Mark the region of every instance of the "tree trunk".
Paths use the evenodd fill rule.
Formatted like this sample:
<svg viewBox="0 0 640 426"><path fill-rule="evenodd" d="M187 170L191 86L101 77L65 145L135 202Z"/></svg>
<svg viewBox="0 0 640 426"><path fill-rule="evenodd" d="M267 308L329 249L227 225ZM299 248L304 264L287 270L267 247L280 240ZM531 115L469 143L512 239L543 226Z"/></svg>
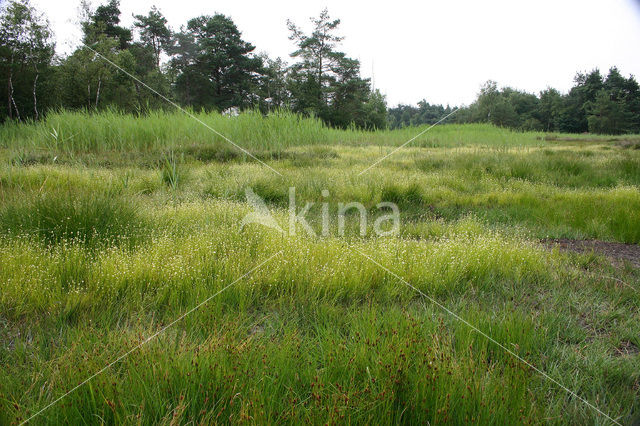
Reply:
<svg viewBox="0 0 640 426"><path fill-rule="evenodd" d="M326 35L326 29L327 28L323 29L323 34L321 40L319 55L319 59L318 82L319 88L318 99L321 106L326 106L326 103L324 99L323 92L322 80L323 68L323 58L325 45Z"/></svg>
<svg viewBox="0 0 640 426"><path fill-rule="evenodd" d="M154 50L156 62L156 68L159 72L160 71L160 67L159 63L160 61L159 57L160 53L160 41L155 37L153 37L152 42Z"/></svg>
<svg viewBox="0 0 640 426"><path fill-rule="evenodd" d="M95 109L97 109L99 101L100 92L101 84L101 77L99 77L98 80L97 90L95 102Z"/></svg>
<svg viewBox="0 0 640 426"><path fill-rule="evenodd" d="M7 83L8 84L7 89L7 103L9 119L13 118L12 100L13 88L12 84L13 64L13 54L12 52L11 59L11 60L9 64L9 73Z"/></svg>
<svg viewBox="0 0 640 426"><path fill-rule="evenodd" d="M141 111L143 107L143 104L141 94L140 86L137 81L134 80L134 87L136 92L136 96L138 107Z"/></svg>
<svg viewBox="0 0 640 426"><path fill-rule="evenodd" d="M10 73L9 84L9 95L10 103L9 105L11 110L11 104L15 110L17 119L21 120L20 114L14 98L13 96L14 88L13 88L11 75ZM10 114L11 119L12 118L12 114Z"/></svg>
<svg viewBox="0 0 640 426"><path fill-rule="evenodd" d="M323 60L322 53L323 45L322 43L319 58L318 80L317 84L319 88L318 95L318 100L321 106L323 104L322 83Z"/></svg>
<svg viewBox="0 0 640 426"><path fill-rule="evenodd" d="M36 92L37 86L37 82L39 77L39 73L36 65L35 68L36 73L33 84L33 91L34 111L34 117L36 121L39 119L39 115L37 107L37 90Z"/></svg>
<svg viewBox="0 0 640 426"><path fill-rule="evenodd" d="M9 76L7 82L8 83L7 90L7 104L9 119L13 119L13 113L11 99L11 89L12 85L11 82L12 76L11 69L9 72Z"/></svg>

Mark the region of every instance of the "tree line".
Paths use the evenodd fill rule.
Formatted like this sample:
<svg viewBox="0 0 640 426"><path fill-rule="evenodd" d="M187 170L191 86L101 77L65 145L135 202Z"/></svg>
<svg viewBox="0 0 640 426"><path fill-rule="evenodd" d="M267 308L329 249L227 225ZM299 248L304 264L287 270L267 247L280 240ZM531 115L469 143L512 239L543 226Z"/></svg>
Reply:
<svg viewBox="0 0 640 426"><path fill-rule="evenodd" d="M386 105L384 96L372 89L369 79L360 77L360 63L339 50L341 38L336 34L341 20L331 18L326 10L312 20L313 28L308 34L290 20L287 25L296 49L291 55L294 62L290 65L279 58L273 59L262 53L256 53L254 45L244 39L232 19L221 14L199 16L189 20L179 31L172 31L162 13L153 6L147 14L135 15L133 28L121 26L119 0L113 0L92 10L86 2L81 3L82 45L66 57L56 56L52 32L46 19L26 0L10 0L0 14L0 74L3 81L1 97L5 100L0 108L0 120L36 120L47 110L53 108L82 109L88 111L111 108L127 112L139 113L168 106L159 94L193 109L218 111L256 109L265 112L284 108L307 115L313 115L336 127L382 128L386 126ZM129 77L119 67L135 78Z"/></svg>
<svg viewBox="0 0 640 426"><path fill-rule="evenodd" d="M289 37L295 46L290 63L255 51L255 46L245 40L232 19L222 14L204 15L191 19L177 31L172 30L163 14L154 6L145 14L135 15L131 29L120 24L119 0L112 0L94 9L84 0L81 4L82 45L64 57L56 55L54 37L46 18L26 0L9 0L0 11L0 77L4 83L0 87L0 120L38 120L47 110L64 108L91 111L109 108L131 113L140 113L169 106L162 97L170 98L180 105L197 110L225 112L252 109L267 112L283 109L319 118L332 127L374 129L434 123L453 110L451 106L431 105L425 99L416 106L401 105L387 109L385 96L371 87L371 80L360 76L360 62L340 50L339 19L332 19L326 10L311 20L312 26L310 33L288 20ZM633 75L625 79L615 67L604 78L598 70L576 76L574 86L566 95L549 88L537 95L509 88L500 88L490 80L482 88L475 102L452 115L448 122L485 122L525 130L608 133L640 133L640 91Z"/></svg>
<svg viewBox="0 0 640 426"><path fill-rule="evenodd" d="M499 89L495 81L489 81L483 85L477 98L470 106L461 108L447 121L460 123L479 122L487 122L500 126L524 130L555 132L580 133L585 132L607 134L640 133L640 87L633 76L625 78L616 67L612 67L605 78L597 68L589 73L578 73L574 79L574 84L567 94L562 94L556 89L548 88L537 95L507 87ZM450 106L432 105L423 99L417 106L399 105L388 110L389 124L392 128L424 124L433 124L454 110Z"/></svg>

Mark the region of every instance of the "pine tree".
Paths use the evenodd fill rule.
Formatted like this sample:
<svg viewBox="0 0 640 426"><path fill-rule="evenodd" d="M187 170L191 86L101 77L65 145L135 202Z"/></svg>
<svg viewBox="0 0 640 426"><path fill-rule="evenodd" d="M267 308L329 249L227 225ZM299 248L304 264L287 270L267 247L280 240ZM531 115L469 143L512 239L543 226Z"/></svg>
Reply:
<svg viewBox="0 0 640 426"><path fill-rule="evenodd" d="M221 14L210 16L202 16L190 20L184 30L176 36L177 42L176 47L172 49L173 56L172 65L176 73L175 85L180 99L185 103L200 108L224 110L231 107L247 108L254 105L255 97L260 75L264 72L261 58L253 54L255 47L241 38L241 33L231 19Z"/></svg>
<svg viewBox="0 0 640 426"><path fill-rule="evenodd" d="M167 25L167 20L155 6L152 7L147 16L141 15L135 15L135 20L134 25L139 31L141 39L144 45L150 47L153 51L156 69L160 70L160 57L163 52L167 52L171 45L172 39L171 31Z"/></svg>

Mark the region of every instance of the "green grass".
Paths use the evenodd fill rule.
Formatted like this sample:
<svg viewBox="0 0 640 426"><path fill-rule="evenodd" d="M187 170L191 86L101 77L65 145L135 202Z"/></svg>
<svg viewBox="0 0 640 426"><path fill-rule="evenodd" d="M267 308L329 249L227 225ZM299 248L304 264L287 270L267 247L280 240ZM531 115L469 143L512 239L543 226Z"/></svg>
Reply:
<svg viewBox="0 0 640 426"><path fill-rule="evenodd" d="M167 149L205 144L208 148L215 147L215 152L228 152L241 153L220 136L200 123L204 123L243 148L258 152L278 152L294 146L321 145L335 142L352 145L400 145L429 126L388 131L337 130L326 127L319 119L306 118L284 111L273 113L264 118L258 113L245 113L233 118L214 113L193 113L199 122L181 112L169 112L157 111L138 117L122 114L115 111L105 111L89 115L82 112L62 111L48 114L44 120L28 125L9 123L0 127L0 146L8 148L28 149L43 149L47 152L72 153L91 151L111 151ZM470 125L449 125L446 130L436 127L414 141L413 146L434 147L451 147L463 144L481 144L489 146L508 146L514 144L540 145L541 134L524 134L483 124Z"/></svg>
<svg viewBox="0 0 640 426"><path fill-rule="evenodd" d="M109 191L88 193L81 193L60 190L23 196L16 199L6 200L0 209L0 232L16 235L36 235L46 243L55 244L68 240L86 245L99 244L114 245L126 240L132 242L136 240L138 235L144 233L144 222L137 213L135 205L128 200L121 199Z"/></svg>
<svg viewBox="0 0 640 426"><path fill-rule="evenodd" d="M601 256L569 254L546 248L539 240L550 237L593 238L638 244L640 240L640 152L621 139L517 133L482 125L438 126L361 176L360 172L421 129L378 132L339 131L284 113L262 119L253 113L234 118L202 114L197 116L253 151L283 176L231 149L204 128L179 114L159 113L136 119L108 111L96 116L65 112L33 125L8 124L0 132L0 424L20 423L227 285L239 281L31 421L36 424L122 423L129 424L296 423L504 423L607 424L607 419L435 305L359 253L363 252L625 425L639 421L640 272L630 265L614 266ZM319 236L322 203L329 202L329 237L287 236L253 223L240 230L241 219L251 210L245 201L245 187L261 195L282 226L287 229L288 188L295 185L298 211L306 201L316 202L307 216ZM401 234L380 239L371 233L380 201L393 201L401 207ZM360 201L369 210L368 235L360 238L358 215L348 215L346 236L337 235L337 203ZM243 278L245 273L274 255L273 259ZM56 127L57 145L45 132Z"/></svg>

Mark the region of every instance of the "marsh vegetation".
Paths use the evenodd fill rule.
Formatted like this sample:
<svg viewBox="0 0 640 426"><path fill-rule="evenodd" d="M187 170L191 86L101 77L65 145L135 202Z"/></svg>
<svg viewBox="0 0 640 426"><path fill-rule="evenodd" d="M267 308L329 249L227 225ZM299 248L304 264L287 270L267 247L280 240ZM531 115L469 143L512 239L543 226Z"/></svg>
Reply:
<svg viewBox="0 0 640 426"><path fill-rule="evenodd" d="M280 176L183 115L158 113L137 117L108 112L92 116L62 111L34 124L4 125L0 134L0 424L23 421L203 301L275 254L274 258L32 420L35 424L76 423L319 423L607 423L606 418L459 321L359 253L366 254L622 424L638 421L640 370L640 272L629 263L613 264L604 256L551 250L541 241L551 238L591 239L640 244L640 152L637 137L587 137L515 132L483 124L438 126L362 175L358 173L422 129L371 132L329 129L319 121L285 113L265 117L249 113L234 118L203 114L198 116L279 172ZM357 215L347 217L347 233L339 237L335 222L328 237L285 236L261 225L238 226L246 212L245 187L262 197L277 220L285 224L289 186L295 186L297 199L320 202L325 188L334 203L356 201L373 210L379 201L397 202L402 217L400 233L391 237L359 236ZM319 228L320 210L314 207L308 215L311 225Z"/></svg>

